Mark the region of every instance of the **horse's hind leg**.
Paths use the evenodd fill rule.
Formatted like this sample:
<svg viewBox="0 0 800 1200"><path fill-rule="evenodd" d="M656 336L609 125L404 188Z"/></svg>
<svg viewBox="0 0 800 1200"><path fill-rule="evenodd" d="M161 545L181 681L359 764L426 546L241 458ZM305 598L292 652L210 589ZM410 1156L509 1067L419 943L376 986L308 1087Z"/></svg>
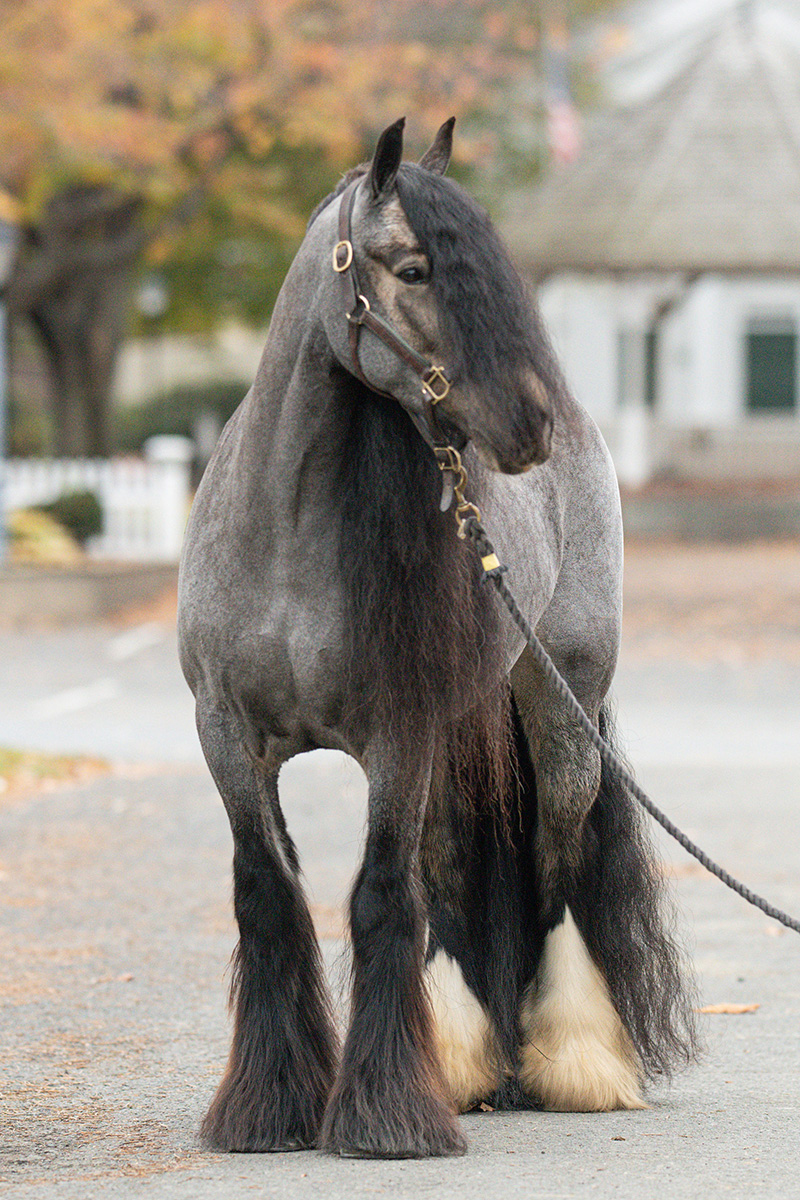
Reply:
<svg viewBox="0 0 800 1200"><path fill-rule="evenodd" d="M299 881L297 857L278 806L277 773L263 774L248 758L226 717L201 712L198 705L198 728L205 755L226 807L234 839L234 908L241 938L234 954L231 1003L234 1013L234 1034L226 1071L202 1125L201 1134L210 1145L228 1151L274 1151L311 1147L317 1143L319 1127L336 1070L337 1046L315 933Z"/></svg>
<svg viewBox="0 0 800 1200"><path fill-rule="evenodd" d="M430 1003L423 982L425 919L418 870L418 846L430 775L430 764L420 770L404 770L385 753L371 756L368 833L364 859L352 893L350 911L353 953L353 988L351 1021L344 1049L341 1071L326 1114L322 1139L323 1148L347 1156L380 1157L422 1157L464 1153L465 1143L448 1099L436 1051Z"/></svg>
<svg viewBox="0 0 800 1200"><path fill-rule="evenodd" d="M537 806L535 857L543 946L537 972L527 991L520 1014L523 1032L520 1077L524 1090L548 1109L586 1111L645 1107L641 1093L639 1056L609 992L602 956L603 947L594 942L594 957L576 920L576 908L605 924L609 918L625 920L624 897L612 893L587 896L592 874L587 858L608 852L609 846L597 846L588 818L601 786L601 761L598 753L545 682L529 668L521 688L517 670L518 702L534 766ZM599 696L586 689L580 698L594 720L598 716ZM617 903L617 913L599 912L604 906Z"/></svg>
<svg viewBox="0 0 800 1200"><path fill-rule="evenodd" d="M672 938L664 888L635 803L622 783L602 764L598 753L549 687L534 671L522 676L515 669L518 700L536 777L537 823L535 862L544 945L536 974L529 987L522 1008L523 1041L521 1079L526 1090L548 1108L584 1111L644 1107L641 1090L642 1077L669 1073L677 1065L685 1065L695 1054L694 1019L690 995L683 983L681 955ZM587 653L582 662L573 658L568 673L579 701L607 738L611 737L607 711L602 702L607 677Z"/></svg>

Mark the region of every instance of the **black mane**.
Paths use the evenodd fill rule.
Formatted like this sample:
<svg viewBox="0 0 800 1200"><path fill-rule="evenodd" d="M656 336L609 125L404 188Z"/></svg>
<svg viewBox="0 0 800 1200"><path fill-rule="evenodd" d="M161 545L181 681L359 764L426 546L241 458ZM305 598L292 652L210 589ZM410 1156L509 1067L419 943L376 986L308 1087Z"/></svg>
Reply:
<svg viewBox="0 0 800 1200"><path fill-rule="evenodd" d="M352 180L365 174L368 168L368 164L361 164L347 172L338 183L335 188L316 205L312 212L307 224L307 232L311 227L318 217L336 197L340 196Z"/></svg>
<svg viewBox="0 0 800 1200"><path fill-rule="evenodd" d="M425 740L430 736L469 791L476 770L499 785L498 775L505 777L509 713L498 612L492 594L482 585L480 568L470 546L458 539L452 513L440 513L441 476L434 457L398 403L374 393L343 371L335 384L352 412L347 454L342 470L341 558L346 591L345 614L348 658L358 709L379 711L391 737ZM479 499L479 464L471 461L472 495ZM486 767L478 769L470 757L482 754ZM358 710L351 717L358 724Z"/></svg>
<svg viewBox="0 0 800 1200"><path fill-rule="evenodd" d="M431 281L455 378L501 390L509 376L509 365L516 369L526 364L535 372L553 401L565 386L540 317L524 283L485 211L455 182L411 164L403 164L397 178L397 192L410 225L432 266Z"/></svg>

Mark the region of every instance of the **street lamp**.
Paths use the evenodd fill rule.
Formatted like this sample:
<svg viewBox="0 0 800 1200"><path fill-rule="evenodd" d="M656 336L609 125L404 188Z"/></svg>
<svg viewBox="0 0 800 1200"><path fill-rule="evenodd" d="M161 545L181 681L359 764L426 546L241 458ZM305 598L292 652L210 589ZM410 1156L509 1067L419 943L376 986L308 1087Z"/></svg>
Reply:
<svg viewBox="0 0 800 1200"><path fill-rule="evenodd" d="M7 417L8 375L6 303L5 295L15 256L19 230L13 223L0 216L0 564L5 563L7 548L5 498L5 461L7 454L7 437L8 421Z"/></svg>

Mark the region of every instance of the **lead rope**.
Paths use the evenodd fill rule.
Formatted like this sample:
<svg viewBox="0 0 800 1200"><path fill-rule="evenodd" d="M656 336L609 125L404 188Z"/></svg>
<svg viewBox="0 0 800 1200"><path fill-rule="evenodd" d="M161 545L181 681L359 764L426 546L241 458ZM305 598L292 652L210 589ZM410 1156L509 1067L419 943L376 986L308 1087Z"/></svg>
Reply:
<svg viewBox="0 0 800 1200"><path fill-rule="evenodd" d="M472 542L480 556L485 578L491 582L526 641L538 664L605 763L656 822L708 871L749 903L793 931L800 933L800 921L772 905L732 876L694 843L658 808L641 788L626 767L589 718L520 610L503 577L507 569L500 561L481 522L479 509L463 499L463 486L467 478L459 460L458 466L464 477L460 488L456 485L458 536Z"/></svg>

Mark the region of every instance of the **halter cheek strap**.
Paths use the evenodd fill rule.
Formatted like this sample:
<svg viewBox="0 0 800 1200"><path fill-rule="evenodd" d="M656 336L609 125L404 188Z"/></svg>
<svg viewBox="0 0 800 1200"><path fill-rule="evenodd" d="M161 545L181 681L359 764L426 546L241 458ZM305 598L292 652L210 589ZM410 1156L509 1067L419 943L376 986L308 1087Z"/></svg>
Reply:
<svg viewBox="0 0 800 1200"><path fill-rule="evenodd" d="M361 328L366 327L421 378L423 412L406 409L417 430L434 452L443 472L442 512L449 509L453 499L455 479L450 450L461 451L468 440L460 434L460 444L454 448L442 428L434 407L449 394L451 384L442 367L431 363L409 345L396 329L372 309L360 286L352 241L352 214L360 179L356 179L342 192L338 216L338 241L333 250L332 265L341 280L344 309L348 323L348 334L353 372L369 389L396 400L367 379L360 362L359 347Z"/></svg>

